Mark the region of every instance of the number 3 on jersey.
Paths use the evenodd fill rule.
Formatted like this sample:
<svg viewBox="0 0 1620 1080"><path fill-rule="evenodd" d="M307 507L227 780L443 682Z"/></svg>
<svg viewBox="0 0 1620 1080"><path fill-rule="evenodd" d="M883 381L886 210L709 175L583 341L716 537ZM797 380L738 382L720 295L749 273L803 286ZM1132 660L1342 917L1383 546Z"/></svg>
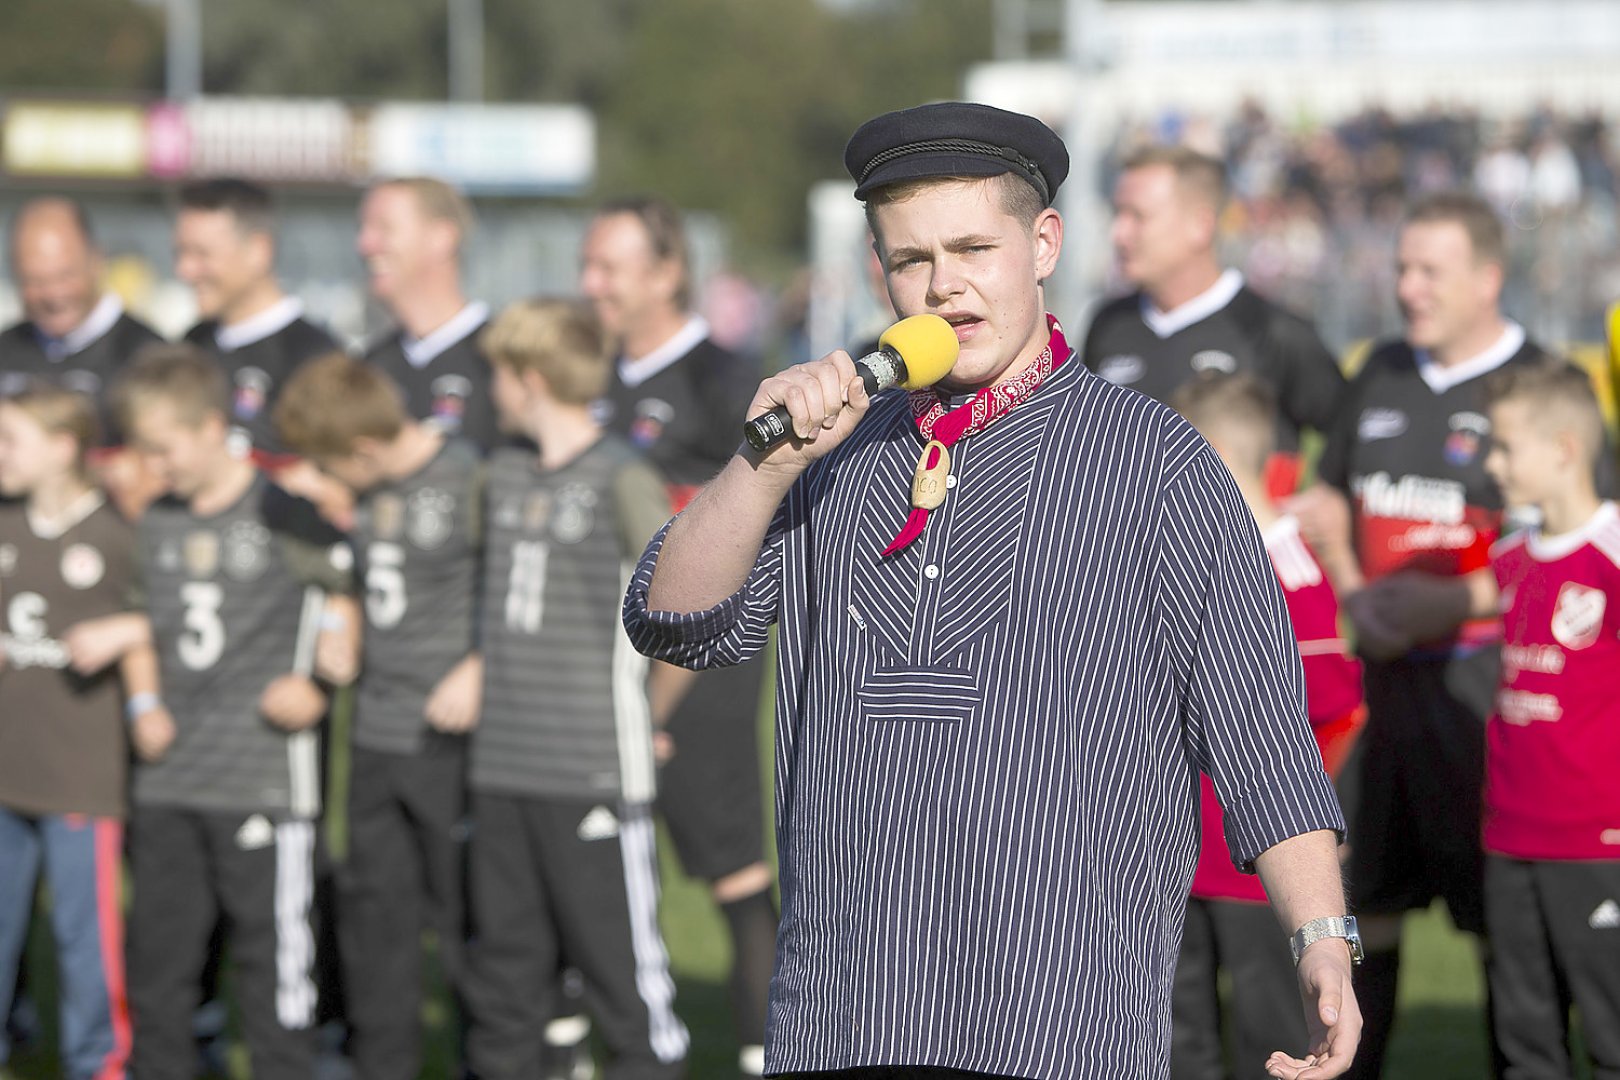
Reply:
<svg viewBox="0 0 1620 1080"><path fill-rule="evenodd" d="M181 586L181 597L184 608L183 618L185 629L178 640L178 655L182 663L191 670L198 671L206 670L220 659L225 645L225 629L220 615L223 599L223 590L219 584L211 582L189 582Z"/></svg>
<svg viewBox="0 0 1620 1080"><path fill-rule="evenodd" d="M539 633L543 611L543 598L549 545L543 541L524 540L513 543L513 556L505 607L505 623L509 629L530 634Z"/></svg>
<svg viewBox="0 0 1620 1080"><path fill-rule="evenodd" d="M380 629L392 629L400 623L408 607L403 567L404 551L400 544L383 541L372 542L367 549L366 588L366 605L367 617L373 626Z"/></svg>

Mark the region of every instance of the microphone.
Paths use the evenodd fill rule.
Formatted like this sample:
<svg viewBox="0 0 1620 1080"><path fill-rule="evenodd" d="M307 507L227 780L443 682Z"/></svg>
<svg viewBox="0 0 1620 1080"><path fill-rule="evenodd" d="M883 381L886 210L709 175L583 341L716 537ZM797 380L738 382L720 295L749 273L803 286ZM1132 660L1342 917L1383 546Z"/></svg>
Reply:
<svg viewBox="0 0 1620 1080"><path fill-rule="evenodd" d="M854 362L868 395L897 386L907 390L922 389L939 381L952 369L958 357L959 343L953 328L944 318L929 313L903 319L890 326L880 337L877 350ZM765 452L793 434L786 405L779 405L768 412L744 423L744 436L755 451Z"/></svg>

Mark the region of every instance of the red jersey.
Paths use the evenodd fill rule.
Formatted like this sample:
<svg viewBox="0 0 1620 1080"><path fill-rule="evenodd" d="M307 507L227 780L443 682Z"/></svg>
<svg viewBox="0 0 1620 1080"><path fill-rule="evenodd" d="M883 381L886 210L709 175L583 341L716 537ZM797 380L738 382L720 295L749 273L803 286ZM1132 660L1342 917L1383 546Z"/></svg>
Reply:
<svg viewBox="0 0 1620 1080"><path fill-rule="evenodd" d="M1266 549L1284 591L1286 605L1299 645L1305 673L1308 716L1330 776L1336 774L1360 729L1364 717L1361 666L1340 634L1338 601L1325 573L1299 534L1297 519L1284 516L1263 533ZM1202 841L1190 894L1197 898L1265 902L1267 898L1258 876L1237 871L1224 836L1224 818L1208 775L1202 777Z"/></svg>
<svg viewBox="0 0 1620 1080"><path fill-rule="evenodd" d="M1491 553L1505 613L1502 680L1487 731L1487 765L1483 833L1486 851L1525 859L1620 859L1620 695L1616 694L1615 672L1620 671L1620 510L1607 501L1583 527L1563 536L1545 537L1534 531L1519 532L1497 544Z"/></svg>

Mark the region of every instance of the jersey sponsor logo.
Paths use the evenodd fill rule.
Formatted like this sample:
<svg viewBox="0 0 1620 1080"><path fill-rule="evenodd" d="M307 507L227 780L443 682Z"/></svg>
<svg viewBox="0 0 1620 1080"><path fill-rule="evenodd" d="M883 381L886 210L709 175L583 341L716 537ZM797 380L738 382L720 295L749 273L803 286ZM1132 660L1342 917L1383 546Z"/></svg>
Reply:
<svg viewBox="0 0 1620 1080"><path fill-rule="evenodd" d="M551 516L550 529L552 537L559 543L572 545L581 542L590 534L594 525L594 507L597 501L597 494L586 485L571 484L564 487L558 494L555 507Z"/></svg>
<svg viewBox="0 0 1620 1080"><path fill-rule="evenodd" d="M404 513L404 503L400 496L393 494L382 494L372 500L370 508L372 531L376 539L388 541L396 540L400 535L403 527Z"/></svg>
<svg viewBox="0 0 1620 1080"><path fill-rule="evenodd" d="M446 375L435 379L430 385L431 402L430 419L442 430L448 433L458 432L461 427L468 401L472 394L473 387L469 379L460 375Z"/></svg>
<svg viewBox="0 0 1620 1080"><path fill-rule="evenodd" d="M1593 929L1607 930L1620 929L1620 904L1611 898L1605 900L1593 911L1588 920L1589 927Z"/></svg>
<svg viewBox="0 0 1620 1080"><path fill-rule="evenodd" d="M60 381L64 389L94 397L99 395L103 384L102 380L96 373L81 369L71 369L62 374Z"/></svg>
<svg viewBox="0 0 1620 1080"><path fill-rule="evenodd" d="M435 550L444 544L452 533L455 498L448 493L434 488L421 488L411 494L406 507L406 534L412 544L425 551Z"/></svg>
<svg viewBox="0 0 1620 1080"><path fill-rule="evenodd" d="M648 449L659 440L668 424L674 419L675 411L672 405L660 399L648 398L636 402L635 414L628 433L630 441L640 449Z"/></svg>
<svg viewBox="0 0 1620 1080"><path fill-rule="evenodd" d="M63 581L72 589L83 590L93 587L103 579L105 572L105 560L99 551L89 544L77 543L68 546L63 553L60 564L60 570Z"/></svg>
<svg viewBox="0 0 1620 1080"><path fill-rule="evenodd" d="M1222 350L1212 349L1198 352L1191 357L1190 364L1194 371L1202 373L1213 371L1228 374L1236 373L1238 367L1236 358L1231 354Z"/></svg>
<svg viewBox="0 0 1620 1080"><path fill-rule="evenodd" d="M588 842L610 839L619 835L620 823L614 814L605 806L595 806L581 821L576 834L580 840Z"/></svg>
<svg viewBox="0 0 1620 1080"><path fill-rule="evenodd" d="M1362 513L1372 516L1448 525L1459 525L1464 522L1466 509L1466 488L1458 481L1407 474L1395 481L1388 472L1381 471L1354 480L1352 489L1361 502Z"/></svg>
<svg viewBox="0 0 1620 1080"><path fill-rule="evenodd" d="M263 369L253 366L245 366L237 371L234 376L233 412L236 419L246 423L258 417L266 405L271 387L271 378Z"/></svg>
<svg viewBox="0 0 1620 1080"><path fill-rule="evenodd" d="M226 574L237 582L252 582L261 577L268 567L270 534L268 529L260 523L252 521L237 521L227 527L221 539L223 566Z"/></svg>
<svg viewBox="0 0 1620 1080"><path fill-rule="evenodd" d="M275 828L264 815L256 814L245 820L235 834L234 841L238 849L242 851L260 850L271 846L275 841Z"/></svg>
<svg viewBox="0 0 1620 1080"><path fill-rule="evenodd" d="M1129 354L1118 354L1105 357L1098 365L1097 374L1102 378L1117 385L1128 385L1139 381L1146 373L1146 364L1141 356Z"/></svg>
<svg viewBox="0 0 1620 1080"><path fill-rule="evenodd" d="M187 572L192 578L211 578L218 568L220 543L218 535L211 531L198 531L189 534L184 540L184 559Z"/></svg>
<svg viewBox="0 0 1620 1080"><path fill-rule="evenodd" d="M13 543L0 544L0 576L9 576L15 572L18 560L18 549Z"/></svg>
<svg viewBox="0 0 1620 1080"><path fill-rule="evenodd" d="M1601 630L1606 607L1606 596L1603 591L1573 582L1566 582L1559 592L1551 622L1552 633L1557 641L1573 651L1591 646L1597 640Z"/></svg>
<svg viewBox="0 0 1620 1080"><path fill-rule="evenodd" d="M1620 846L1620 828L1604 829L1600 835L1600 842L1606 845L1613 845Z"/></svg>
<svg viewBox="0 0 1620 1080"><path fill-rule="evenodd" d="M1566 654L1558 646L1533 644L1529 645L1507 644L1503 646L1502 657L1505 676L1510 679L1520 672L1551 675L1561 675L1566 663Z"/></svg>
<svg viewBox="0 0 1620 1080"><path fill-rule="evenodd" d="M63 643L49 636L47 623L48 601L38 593L24 591L11 596L7 604L6 613L7 632L3 636L4 654L11 667L18 669L41 667L64 670L69 664L68 651Z"/></svg>
<svg viewBox="0 0 1620 1080"><path fill-rule="evenodd" d="M1562 709L1556 695L1509 689L1504 689L1498 694L1497 712L1505 722L1517 726L1525 726L1538 722L1554 723L1561 719Z"/></svg>
<svg viewBox="0 0 1620 1080"><path fill-rule="evenodd" d="M1364 443L1397 437L1407 430L1409 423L1407 415L1400 410L1380 407L1364 409L1358 420L1358 436Z"/></svg>

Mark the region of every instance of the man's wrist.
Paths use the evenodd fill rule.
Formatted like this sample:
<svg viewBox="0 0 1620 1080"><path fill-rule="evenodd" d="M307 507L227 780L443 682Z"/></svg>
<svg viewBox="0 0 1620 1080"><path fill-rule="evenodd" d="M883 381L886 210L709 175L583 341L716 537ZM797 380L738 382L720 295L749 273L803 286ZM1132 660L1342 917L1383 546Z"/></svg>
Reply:
<svg viewBox="0 0 1620 1080"><path fill-rule="evenodd" d="M1339 941L1347 951L1351 964L1358 964L1362 957L1362 947L1356 919L1348 915L1313 918L1300 926L1290 938L1290 946L1297 966L1312 947L1327 941Z"/></svg>

